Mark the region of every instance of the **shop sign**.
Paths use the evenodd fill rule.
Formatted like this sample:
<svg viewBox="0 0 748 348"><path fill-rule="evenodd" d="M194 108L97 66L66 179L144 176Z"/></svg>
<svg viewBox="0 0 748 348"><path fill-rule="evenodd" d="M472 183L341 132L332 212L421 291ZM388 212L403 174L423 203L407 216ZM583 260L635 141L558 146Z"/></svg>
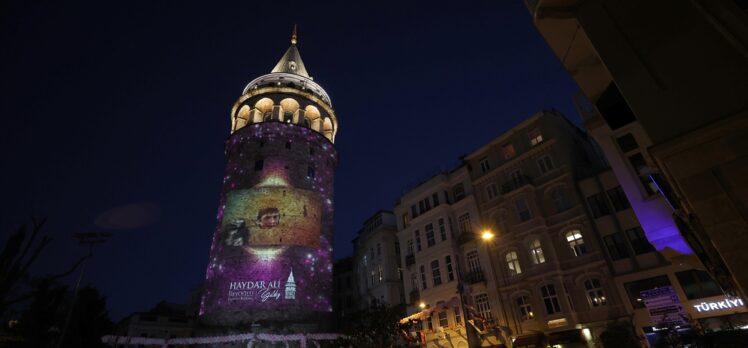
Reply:
<svg viewBox="0 0 748 348"><path fill-rule="evenodd" d="M708 312L717 310L737 308L744 308L744 301L740 298L733 298L735 299L727 298L722 299L724 300L716 301L704 302L693 304L693 307L699 312Z"/></svg>
<svg viewBox="0 0 748 348"><path fill-rule="evenodd" d="M667 286L654 289L641 291L640 296L644 301L645 305L649 312L653 324L660 326L663 325L672 326L683 325L687 324L687 315L677 295L671 286Z"/></svg>

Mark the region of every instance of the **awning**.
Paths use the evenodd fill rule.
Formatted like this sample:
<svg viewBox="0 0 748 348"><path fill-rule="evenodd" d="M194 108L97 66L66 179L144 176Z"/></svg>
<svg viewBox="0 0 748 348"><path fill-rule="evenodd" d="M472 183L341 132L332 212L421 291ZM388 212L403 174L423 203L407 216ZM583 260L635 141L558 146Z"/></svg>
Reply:
<svg viewBox="0 0 748 348"><path fill-rule="evenodd" d="M583 343L584 341L581 334L581 330L575 329L576 330L571 330L552 333L548 334L548 341L549 345L565 344L574 343Z"/></svg>
<svg viewBox="0 0 748 348"><path fill-rule="evenodd" d="M544 347L543 343L544 339L544 334L533 334L531 335L519 336L513 342L512 346L516 348L539 348Z"/></svg>

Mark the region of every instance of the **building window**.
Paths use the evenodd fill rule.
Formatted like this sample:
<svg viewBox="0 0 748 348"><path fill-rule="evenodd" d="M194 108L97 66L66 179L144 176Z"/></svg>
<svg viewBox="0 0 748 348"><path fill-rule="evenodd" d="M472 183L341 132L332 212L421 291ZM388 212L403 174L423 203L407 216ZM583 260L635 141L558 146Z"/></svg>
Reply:
<svg viewBox="0 0 748 348"><path fill-rule="evenodd" d="M381 243L377 243L376 250L377 248L377 256L380 256L381 254Z"/></svg>
<svg viewBox="0 0 748 348"><path fill-rule="evenodd" d="M531 258L534 264L540 264L545 263L545 260L541 244L539 240L535 238L530 244L530 250Z"/></svg>
<svg viewBox="0 0 748 348"><path fill-rule="evenodd" d="M412 218L414 218L418 216L418 213L416 205L415 204L411 206L411 212Z"/></svg>
<svg viewBox="0 0 748 348"><path fill-rule="evenodd" d="M413 240L412 239L408 239L406 243L406 251L407 255L412 255L414 252L413 244Z"/></svg>
<svg viewBox="0 0 748 348"><path fill-rule="evenodd" d="M453 281L454 279L454 273L452 264L451 259L451 255L450 257L449 255L445 257L445 261L448 278L448 281Z"/></svg>
<svg viewBox="0 0 748 348"><path fill-rule="evenodd" d="M723 295L722 291L715 281L714 282L707 272L692 269L690 270L680 272L676 272L676 276L687 298L691 300L714 296Z"/></svg>
<svg viewBox="0 0 748 348"><path fill-rule="evenodd" d="M638 153L628 157L629 161L631 165L638 177L648 196L649 195L654 195L657 191L655 185L651 181L649 177L651 171L644 158L641 153Z"/></svg>
<svg viewBox="0 0 748 348"><path fill-rule="evenodd" d="M532 216L526 201L524 199L520 198L515 201L515 205L520 222L524 222L530 220Z"/></svg>
<svg viewBox="0 0 748 348"><path fill-rule="evenodd" d="M479 294L475 296L475 302L478 315L488 322L491 323L493 320L490 308L489 300L488 299L488 295L484 293L485 294Z"/></svg>
<svg viewBox="0 0 748 348"><path fill-rule="evenodd" d="M651 244L646 237L644 231L639 227L634 228L626 230L625 233L628 239L631 244L636 255L651 252L656 250Z"/></svg>
<svg viewBox="0 0 748 348"><path fill-rule="evenodd" d="M490 170L490 166L487 157L484 157L480 159L479 163L481 171L481 173L485 173L489 171Z"/></svg>
<svg viewBox="0 0 748 348"><path fill-rule="evenodd" d="M567 242L571 249L573 253L576 257L583 255L587 252L580 230L573 230L566 233L565 235Z"/></svg>
<svg viewBox="0 0 748 348"><path fill-rule="evenodd" d="M402 214L402 220L403 228L407 228L409 225L409 218L407 213L403 213L405 214Z"/></svg>
<svg viewBox="0 0 748 348"><path fill-rule="evenodd" d="M509 159L515 156L516 153L514 148L512 144L511 143L507 143L507 144L502 145L501 151L504 159Z"/></svg>
<svg viewBox="0 0 748 348"><path fill-rule="evenodd" d="M621 187L622 186L618 186L614 188L607 191L608 197L612 203L614 210L617 212L630 208L630 204L624 192Z"/></svg>
<svg viewBox="0 0 748 348"><path fill-rule="evenodd" d="M447 312L446 308L442 307L444 306L443 302L441 303L437 303L437 306L441 309L438 313L438 318L439 326L444 328L448 327L448 321Z"/></svg>
<svg viewBox="0 0 748 348"><path fill-rule="evenodd" d="M537 161L538 166L540 170L541 175L544 174L548 173L550 171L554 168L552 160L550 156L549 155L545 155L540 158Z"/></svg>
<svg viewBox="0 0 748 348"><path fill-rule="evenodd" d="M427 280L425 270L425 266L423 265L420 266L421 282L421 289L427 289Z"/></svg>
<svg viewBox="0 0 748 348"><path fill-rule="evenodd" d="M263 169L264 165L264 159L259 159L255 161L254 168L255 171L260 171Z"/></svg>
<svg viewBox="0 0 748 348"><path fill-rule="evenodd" d="M439 218L438 221L440 236L442 241L446 241L447 237L445 223L443 218Z"/></svg>
<svg viewBox="0 0 748 348"><path fill-rule="evenodd" d="M511 172L509 176L512 183L514 187L515 188L519 187L525 183L526 181L523 176L521 168L515 170Z"/></svg>
<svg viewBox="0 0 748 348"><path fill-rule="evenodd" d="M470 213L466 213L461 215L458 218L458 224L461 234L472 233L474 233L473 232L470 219Z"/></svg>
<svg viewBox="0 0 748 348"><path fill-rule="evenodd" d="M439 265L439 260L435 260L430 263L432 274L433 286L437 286L441 284L442 283Z"/></svg>
<svg viewBox="0 0 748 348"><path fill-rule="evenodd" d="M613 260L619 260L628 257L629 253L626 247L623 236L618 232L609 235L602 238L610 255Z"/></svg>
<svg viewBox="0 0 748 348"><path fill-rule="evenodd" d="M378 281L381 283L383 280L383 268L381 264L380 264L376 267L378 267Z"/></svg>
<svg viewBox="0 0 748 348"><path fill-rule="evenodd" d="M671 286L671 283L666 275L662 275L656 277L638 280L633 282L625 283L624 285L631 303L634 308L645 308L644 302L639 295L643 291L662 287Z"/></svg>
<svg viewBox="0 0 748 348"><path fill-rule="evenodd" d="M416 249L417 252L420 252L422 249L421 245L420 232L419 230L415 230L414 235L415 235Z"/></svg>
<svg viewBox="0 0 748 348"><path fill-rule="evenodd" d="M550 315L560 312L560 306L554 285L549 284L541 287L541 293L547 314Z"/></svg>
<svg viewBox="0 0 748 348"><path fill-rule="evenodd" d="M309 165L311 166L308 166L307 177L313 179L315 178L315 167L313 165Z"/></svg>
<svg viewBox="0 0 748 348"><path fill-rule="evenodd" d="M440 203L438 193L433 193L432 196L433 203L434 207L438 206Z"/></svg>
<svg viewBox="0 0 748 348"><path fill-rule="evenodd" d="M570 208L570 204L566 196L564 189L559 187L555 189L551 192L551 198L557 213L559 213L567 210Z"/></svg>
<svg viewBox="0 0 748 348"><path fill-rule="evenodd" d="M516 303L518 308L521 320L524 321L532 320L535 317L532 311L532 307L528 296L521 296L516 299Z"/></svg>
<svg viewBox="0 0 748 348"><path fill-rule="evenodd" d="M603 290L599 280L597 279L587 279L584 283L588 300L592 307L597 307L606 305L607 301Z"/></svg>
<svg viewBox="0 0 748 348"><path fill-rule="evenodd" d="M617 142L622 152L625 153L632 151L638 148L639 146L632 134L628 133L616 139Z"/></svg>
<svg viewBox="0 0 748 348"><path fill-rule="evenodd" d="M511 276L517 275L522 273L517 253L515 251L511 251L506 254L505 257L507 264L508 269Z"/></svg>
<svg viewBox="0 0 748 348"><path fill-rule="evenodd" d="M411 283L412 291L417 291L418 289L418 284L417 275L414 273L412 273L411 276Z"/></svg>
<svg viewBox="0 0 748 348"><path fill-rule="evenodd" d="M534 146L540 144L543 140L542 134L538 128L531 130L528 134L531 146Z"/></svg>
<svg viewBox="0 0 748 348"><path fill-rule="evenodd" d="M467 253L467 257L468 271L471 273L477 273L482 271L481 268L479 256L477 250L473 250Z"/></svg>
<svg viewBox="0 0 748 348"><path fill-rule="evenodd" d="M455 320L455 324L460 325L461 323L461 314L460 307L456 306L454 307L453 308L454 316Z"/></svg>
<svg viewBox="0 0 748 348"><path fill-rule="evenodd" d="M499 193L499 188L497 184L495 183L491 183L486 186L486 191L488 199L489 200L494 199L492 198L498 197Z"/></svg>
<svg viewBox="0 0 748 348"><path fill-rule="evenodd" d="M598 218L610 214L610 211L606 202L605 196L601 193L598 193L588 197L587 198L588 203L594 218Z"/></svg>
<svg viewBox="0 0 748 348"><path fill-rule="evenodd" d="M454 186L453 186L452 190L455 202L460 200L464 198L465 194L464 185L461 183Z"/></svg>
<svg viewBox="0 0 748 348"><path fill-rule="evenodd" d="M431 247L431 246L435 245L435 237L434 232L433 225L434 224L430 223L425 226L425 233L427 240L427 247Z"/></svg>

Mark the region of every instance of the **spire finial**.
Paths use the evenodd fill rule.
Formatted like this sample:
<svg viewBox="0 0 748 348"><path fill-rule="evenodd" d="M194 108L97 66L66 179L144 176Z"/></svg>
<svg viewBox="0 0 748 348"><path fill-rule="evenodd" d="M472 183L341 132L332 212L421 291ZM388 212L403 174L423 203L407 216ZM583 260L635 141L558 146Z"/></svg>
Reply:
<svg viewBox="0 0 748 348"><path fill-rule="evenodd" d="M297 26L298 25L294 24L293 32L291 38L291 42L292 44L296 44L298 40L297 39Z"/></svg>

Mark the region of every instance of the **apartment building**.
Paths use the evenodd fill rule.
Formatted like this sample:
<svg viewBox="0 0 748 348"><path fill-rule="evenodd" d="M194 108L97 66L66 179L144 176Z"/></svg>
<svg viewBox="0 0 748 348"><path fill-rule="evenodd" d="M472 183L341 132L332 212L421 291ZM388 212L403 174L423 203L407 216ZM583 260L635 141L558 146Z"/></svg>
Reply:
<svg viewBox="0 0 748 348"><path fill-rule="evenodd" d="M336 261L333 265L333 312L336 323L335 327L339 328L343 327L346 322L354 313L358 311L358 295L357 276L354 270L352 257L347 257Z"/></svg>
<svg viewBox="0 0 748 348"><path fill-rule="evenodd" d="M745 297L748 290L748 273L743 270L748 261L748 211L748 145L745 134L748 129L748 8L744 1L725 0L703 1L649 1L639 0L547 1L525 0L534 24L580 88L586 102L579 103L587 127L602 147L635 211L649 240L673 262L689 262L700 268L701 263L728 295ZM700 262L683 260L696 255ZM655 198L660 192L664 198Z"/></svg>
<svg viewBox="0 0 748 348"><path fill-rule="evenodd" d="M353 255L353 271L357 285L358 292L357 301L358 309L365 309L369 306L376 305L394 306L403 303L404 299L402 284L400 246L397 235L396 219L392 212L383 210L376 213L366 220L363 227L353 241L354 250Z"/></svg>
<svg viewBox="0 0 748 348"><path fill-rule="evenodd" d="M394 212L397 217L398 239L403 247L403 283L405 291L408 317L403 321L413 323L412 331L426 347L468 347L468 345L494 346L500 344L500 337L492 330L485 330L483 334L474 336L469 343L465 315L472 311L490 320L498 317L498 304L493 301L497 295L487 283L490 274L485 267L489 265L487 249L479 244L475 236L480 231L482 224L467 166L461 165L453 170L435 175L403 195L395 204Z"/></svg>

